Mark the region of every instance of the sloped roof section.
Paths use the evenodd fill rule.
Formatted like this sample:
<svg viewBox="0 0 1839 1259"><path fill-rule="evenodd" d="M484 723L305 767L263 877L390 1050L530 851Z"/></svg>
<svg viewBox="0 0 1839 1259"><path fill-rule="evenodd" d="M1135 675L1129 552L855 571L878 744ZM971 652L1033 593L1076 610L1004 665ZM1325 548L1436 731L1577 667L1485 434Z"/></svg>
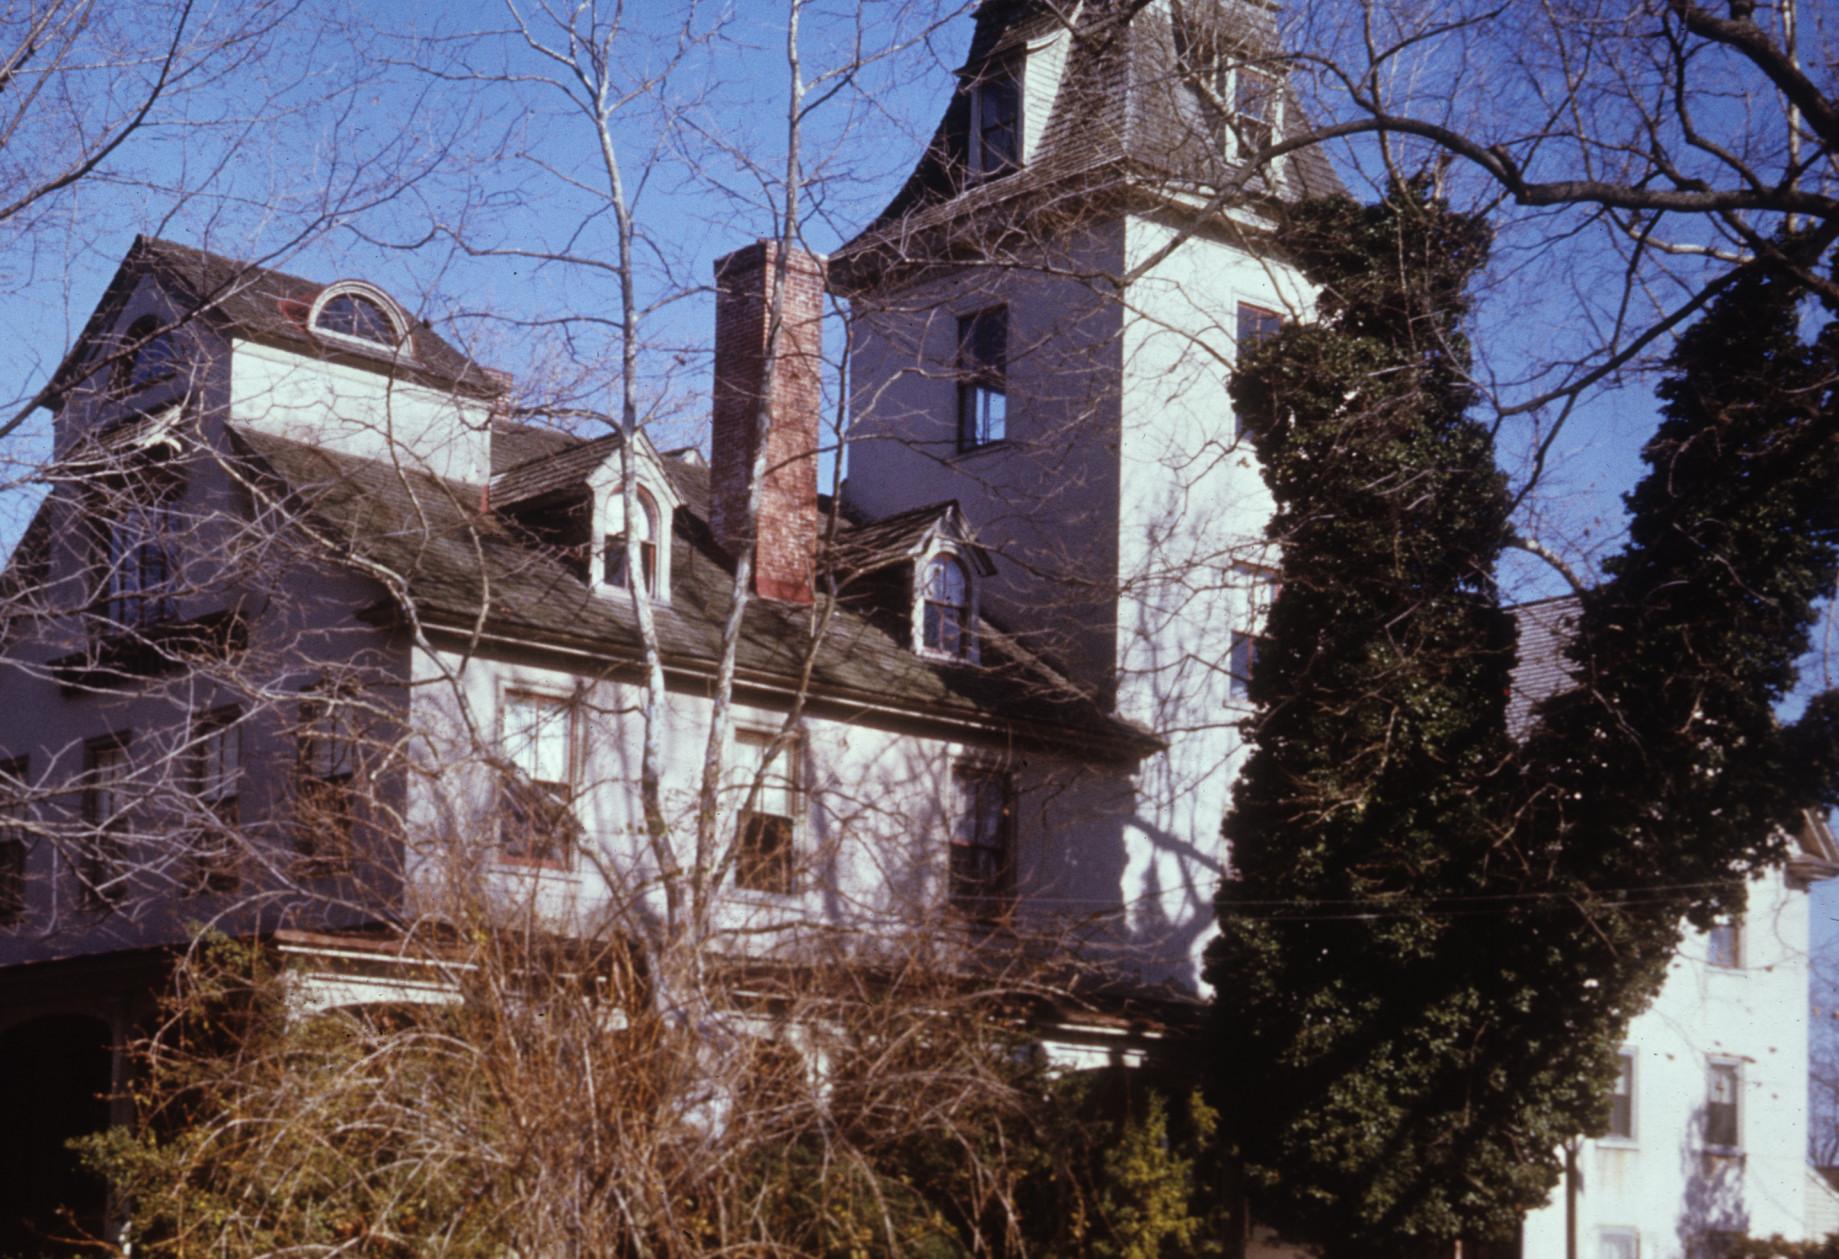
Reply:
<svg viewBox="0 0 1839 1259"><path fill-rule="evenodd" d="M1071 43L1047 128L1028 164L1013 174L967 182L965 167L971 121L971 93L956 91L915 170L881 215L841 252L846 255L882 236L928 226L939 215L976 211L1036 194L1089 193L1096 203L1117 192L1206 192L1242 175L1216 119L1211 118L1192 82L1194 70L1180 60L1174 9L1167 3L1135 4L1109 0L992 0L979 8L975 33L960 78L967 85L1019 47L1064 30ZM1253 0L1182 0L1182 15L1208 29L1210 47L1280 70L1278 33L1272 9ZM1258 174L1247 177L1245 200L1326 195L1343 190L1324 153L1313 146L1286 156L1275 188ZM1285 87L1279 123L1286 138L1306 130L1301 107Z"/></svg>
<svg viewBox="0 0 1839 1259"><path fill-rule="evenodd" d="M476 489L232 425L233 437L314 527L345 556L399 576L424 624L470 629L483 606L490 633L593 653L615 662L638 659L641 641L629 601L594 592L565 558L532 544L506 523L478 509ZM811 661L813 699L870 705L916 718L1003 726L1038 739L1079 746L1095 754L1137 756L1158 745L1151 734L1106 712L1018 646L992 643L982 666L922 659L883 620L847 605L828 606L819 598L829 622ZM731 594L732 571L702 525L680 511L671 549L671 601L652 608L666 669L702 676L715 668ZM787 686L802 674L814 609L755 599L747 607L736 666L743 684ZM706 479L707 471L677 458L665 461L673 478Z"/></svg>
<svg viewBox="0 0 1839 1259"><path fill-rule="evenodd" d="M112 324L116 311L142 275L154 275L217 326L233 335L307 351L315 356L380 368L408 380L488 398L503 393L503 380L444 339L427 324L411 322L406 355L372 354L345 344L332 346L309 331L308 320L313 302L328 285L167 240L140 235L135 239L81 336L40 397L44 405L58 406L62 393L82 378L90 342Z"/></svg>

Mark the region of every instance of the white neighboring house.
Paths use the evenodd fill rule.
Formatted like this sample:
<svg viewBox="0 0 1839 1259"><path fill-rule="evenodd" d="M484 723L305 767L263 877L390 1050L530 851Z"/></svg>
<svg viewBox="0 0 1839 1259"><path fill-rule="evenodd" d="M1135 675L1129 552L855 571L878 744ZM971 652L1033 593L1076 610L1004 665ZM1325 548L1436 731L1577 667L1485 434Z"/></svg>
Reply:
<svg viewBox="0 0 1839 1259"><path fill-rule="evenodd" d="M52 492L12 562L0 739L19 826L0 842L0 1054L18 1134L0 1157L0 1225L63 1182L58 1137L101 1120L79 1100L121 1077L121 1042L146 1014L169 947L202 921L273 937L316 965L334 950L360 973L326 967L308 1002L441 999L439 985L403 968L363 970L367 925L409 914L433 880L478 870L560 922L657 907L638 813L634 585L656 618L669 682L666 802L690 810L733 557L752 545L759 572L739 659L740 763L757 758L791 712L808 610L839 592L800 719L738 835L727 922L752 934L1024 926L1099 958L1169 1027L1194 1009L1245 705L1242 684L1276 570L1260 531L1270 506L1224 393L1236 346L1308 311L1310 294L1277 255L1261 205L1336 185L1320 157L1301 153L1260 174L1239 164L1261 136L1288 127L1287 102L1251 54L1275 38L1262 6L1153 2L1120 27L1113 7L988 4L934 143L888 211L830 261L829 282L851 299L853 445L839 535L821 549L814 376L825 264L794 255L785 296L795 370L758 380L774 247L756 244L720 262L711 458L634 444L639 519L625 523L620 442L503 421L503 383L361 280L321 284L159 241L138 240L45 398L57 417ZM1802 864L1758 882L1734 968L1686 958L1636 1031L1630 1139L1586 1144L1570 1196L1528 1222L1523 1253L1628 1255L1668 1256L1720 1229L1805 1232L1806 880L1829 872L1831 839L1812 827ZM757 546L739 528L755 402L767 394L775 415ZM1102 1022L1062 1022L1041 1034L1069 1066L1142 1054ZM370 771L356 749L401 736L441 778ZM1173 240L1228 178L1244 195L1178 246ZM381 849L363 798L390 812L413 843ZM253 837L245 860L224 861L211 819ZM262 524L283 514L314 532L274 539ZM638 533L638 572L615 542ZM1142 269L1127 289L1092 282Z"/></svg>

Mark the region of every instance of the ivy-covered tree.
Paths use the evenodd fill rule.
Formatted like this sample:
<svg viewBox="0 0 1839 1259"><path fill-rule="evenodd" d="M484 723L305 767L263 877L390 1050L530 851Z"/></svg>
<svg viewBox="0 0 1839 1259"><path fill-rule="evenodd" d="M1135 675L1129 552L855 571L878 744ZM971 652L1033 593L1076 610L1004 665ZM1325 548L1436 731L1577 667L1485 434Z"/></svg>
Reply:
<svg viewBox="0 0 1839 1259"><path fill-rule="evenodd" d="M1233 855L1206 972L1217 996L1218 1087L1260 1216L1330 1256L1430 1255L1454 1241L1504 1239L1557 1182L1561 1143L1600 1128L1615 1046L1660 985L1685 921L1701 927L1741 903L1743 876L1775 858L1801 810L1834 801L1836 703L1824 695L1792 726L1775 721L1839 554L1839 415L1834 414L1835 328L1805 339L1806 291L1794 277L1760 263L1737 274L1673 351L1645 478L1629 496L1630 540L1579 602L1569 657L1579 685L1537 707L1524 731L1508 724L1516 625L1494 582L1498 557L1512 539L1509 493L1486 426L1472 418L1464 286L1488 254L1487 226L1411 184L1368 206L1337 198L1296 207L1284 240L1320 293L1318 315L1247 355L1232 386L1277 505L1270 532L1283 549L1283 580L1250 685L1261 709L1226 830ZM1830 240L1784 242L1808 266Z"/></svg>

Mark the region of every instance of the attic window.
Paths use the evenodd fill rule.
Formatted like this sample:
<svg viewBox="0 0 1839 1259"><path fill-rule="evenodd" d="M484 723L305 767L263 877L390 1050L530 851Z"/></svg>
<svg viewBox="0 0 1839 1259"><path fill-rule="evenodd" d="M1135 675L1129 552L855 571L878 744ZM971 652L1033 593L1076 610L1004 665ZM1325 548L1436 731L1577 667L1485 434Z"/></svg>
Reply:
<svg viewBox="0 0 1839 1259"><path fill-rule="evenodd" d="M1179 14L1174 31L1177 59L1200 100L1210 139L1227 160L1245 161L1268 148L1282 132L1282 80L1279 74L1258 64L1258 54L1236 43L1228 32L1198 13ZM1276 178L1278 164L1273 161L1269 173Z"/></svg>
<svg viewBox="0 0 1839 1259"><path fill-rule="evenodd" d="M1019 79L1013 66L1000 65L989 68L971 89L971 123L968 158L970 171L974 178L990 178L1019 168L1021 157L1021 100Z"/></svg>
<svg viewBox="0 0 1839 1259"><path fill-rule="evenodd" d="M116 361L111 371L111 382L118 392L128 392L171 378L177 370L178 353L170 334L162 330L161 322L157 317L149 315L136 320L126 333L122 345L124 356Z"/></svg>
<svg viewBox="0 0 1839 1259"><path fill-rule="evenodd" d="M392 351L405 346L407 335L406 324L380 293L348 283L327 288L315 304L310 317L310 324L315 333L334 339Z"/></svg>
<svg viewBox="0 0 1839 1259"><path fill-rule="evenodd" d="M660 531L658 511L651 495L641 488L636 491L637 515L632 531L638 545L641 589L655 596L658 592L658 542ZM605 540L603 580L607 586L622 589L630 589L631 583L628 565L627 536L625 530L609 531ZM623 517L623 495L615 493L609 501L609 519L617 524Z"/></svg>
<svg viewBox="0 0 1839 1259"><path fill-rule="evenodd" d="M974 656L974 619L969 576L963 564L953 555L941 554L933 557L925 566L920 587L920 645L924 652L958 659Z"/></svg>

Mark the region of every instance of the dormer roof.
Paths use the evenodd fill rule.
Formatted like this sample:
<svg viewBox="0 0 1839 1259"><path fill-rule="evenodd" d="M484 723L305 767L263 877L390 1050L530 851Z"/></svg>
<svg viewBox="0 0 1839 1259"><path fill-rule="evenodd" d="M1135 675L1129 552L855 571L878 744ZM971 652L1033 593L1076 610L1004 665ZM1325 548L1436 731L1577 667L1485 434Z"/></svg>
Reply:
<svg viewBox="0 0 1839 1259"><path fill-rule="evenodd" d="M332 286L159 238L137 235L79 338L38 398L40 405L59 408L64 393L88 374L93 342L111 327L121 307L143 276L152 276L168 290L177 303L227 335L280 346L317 357L388 371L399 378L480 397L493 397L503 392L503 380L452 345L427 325L404 320L407 334L401 354L377 346L374 351L343 337L335 342L314 334L310 318L318 297ZM392 301L380 290L372 290L385 301Z"/></svg>

